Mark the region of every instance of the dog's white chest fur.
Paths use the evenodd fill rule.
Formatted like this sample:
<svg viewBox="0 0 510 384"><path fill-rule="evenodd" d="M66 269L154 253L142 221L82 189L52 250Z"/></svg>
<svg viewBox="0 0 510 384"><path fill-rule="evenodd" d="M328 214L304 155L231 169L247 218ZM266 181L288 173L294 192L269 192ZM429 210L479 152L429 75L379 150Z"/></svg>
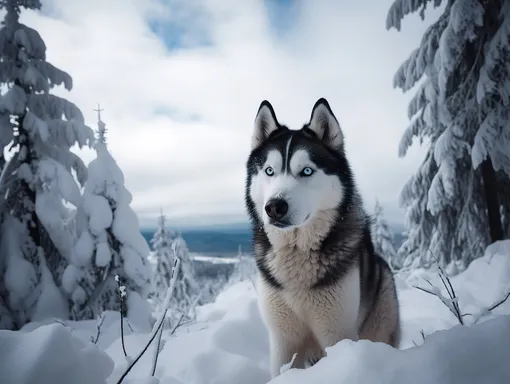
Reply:
<svg viewBox="0 0 510 384"><path fill-rule="evenodd" d="M322 241L327 235L329 228L327 223L330 218L328 214L324 213L319 213L316 218L305 227L297 228L284 232L270 228L266 230L269 239L273 247L271 251L266 257L268 261L267 264L271 272L278 282L290 290L300 290L309 289L319 278L323 276L329 266L329 260L323 257L320 253L320 248Z"/></svg>
<svg viewBox="0 0 510 384"><path fill-rule="evenodd" d="M318 276L322 275L325 271L325 267L319 260L319 255L314 251L303 251L287 248L277 253L273 252L268 255L268 266L279 283L283 285L288 289L292 290L296 289L298 290L309 289L311 284L317 280Z"/></svg>
<svg viewBox="0 0 510 384"><path fill-rule="evenodd" d="M336 284L331 285L326 288L310 288L308 278L302 276L308 273L298 269L294 273L288 271L287 277L297 279L293 281L287 279L287 284L279 289L268 284L263 278L259 280L258 294L261 313L270 333L270 342L273 350L271 369L273 376L277 374L279 369L283 363L288 363L293 353L298 353L299 365L303 364L307 357L321 358L326 347L331 346L343 338L358 339L358 318L360 306L360 284L358 268L353 268Z"/></svg>

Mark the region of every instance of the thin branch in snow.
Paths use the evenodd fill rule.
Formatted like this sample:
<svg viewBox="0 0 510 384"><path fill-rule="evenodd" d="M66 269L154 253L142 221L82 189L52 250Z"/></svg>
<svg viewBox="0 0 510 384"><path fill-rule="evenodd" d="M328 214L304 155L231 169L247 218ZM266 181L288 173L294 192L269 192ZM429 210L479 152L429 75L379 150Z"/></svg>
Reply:
<svg viewBox="0 0 510 384"><path fill-rule="evenodd" d="M171 329L170 334L171 335L173 335L177 329L181 326L191 322L191 320L185 322L183 321L184 317L189 315L189 314L196 306L202 295L200 293L191 304L190 304L186 313L182 313L181 316L175 326Z"/></svg>
<svg viewBox="0 0 510 384"><path fill-rule="evenodd" d="M182 312L181 316L176 324L172 329L170 333L171 335L174 334L178 327L182 325L184 317L189 315L192 309L194 309L201 297L200 293L193 302L188 307L186 312ZM154 351L153 361L152 368L151 376L154 376L156 370L158 358L160 351L161 339L163 331L163 326L158 333L158 339L156 347Z"/></svg>
<svg viewBox="0 0 510 384"><path fill-rule="evenodd" d="M440 270L439 275L445 288L446 288L449 295L450 296L451 304L454 310L454 312L460 323L460 324L464 325L463 316L460 309L457 296L454 289L448 276L440 266L438 266L439 272Z"/></svg>
<svg viewBox="0 0 510 384"><path fill-rule="evenodd" d="M422 341L425 342L425 334L423 328L422 330L421 328L420 333L422 337ZM416 347L419 346L413 339L412 341L413 343Z"/></svg>
<svg viewBox="0 0 510 384"><path fill-rule="evenodd" d="M122 285L119 275L115 275L115 279L118 284L119 288L120 310L121 318L120 322L121 330L121 340L123 352L125 357L127 357L128 356L126 351L124 337L124 329L123 325L124 321L124 298L126 294L126 287Z"/></svg>
<svg viewBox="0 0 510 384"><path fill-rule="evenodd" d="M60 324L64 326L64 327L68 327L69 326L60 320L56 319L54 319L55 322Z"/></svg>
<svg viewBox="0 0 510 384"><path fill-rule="evenodd" d="M489 307L482 310L477 314L474 316L473 320L473 324L477 323L482 317L490 315L494 309L495 309L507 301L510 296L510 287L506 292L501 299L498 300L490 306Z"/></svg>
<svg viewBox="0 0 510 384"><path fill-rule="evenodd" d="M463 319L464 315L462 315L458 302L458 297L457 297L450 280L446 273L439 267L439 275L442 282L450 298L444 296L441 292L439 288L434 286L429 280L426 280L431 287L431 289L429 289L417 286L413 287L424 292L435 296L439 298L442 302L452 313L457 319L461 325L465 325Z"/></svg>
<svg viewBox="0 0 510 384"><path fill-rule="evenodd" d="M169 288L167 290L166 295L164 301L164 311L160 316L158 320L154 325L149 339L146 345L139 353L135 359L131 361L126 369L117 382L117 384L121 383L129 373L133 367L140 359L147 350L152 342L156 337L163 325L173 292L180 264L180 258L175 258L174 265L172 269L172 275Z"/></svg>
<svg viewBox="0 0 510 384"><path fill-rule="evenodd" d="M97 330L95 338L93 337L91 337L93 343L96 345L100 336L101 328L104 322L105 318L104 313L102 313L98 318L97 326Z"/></svg>
<svg viewBox="0 0 510 384"><path fill-rule="evenodd" d="M129 320L126 318L124 318L125 321L131 332L134 333L134 331L131 325L130 324Z"/></svg>
<svg viewBox="0 0 510 384"><path fill-rule="evenodd" d="M461 325L465 325L463 318L464 316L461 311L458 302L458 298L449 277L439 265L438 260L434 254L429 250L432 254L432 256L435 260L439 271L438 274L440 278L442 283L446 290L448 294L449 298L444 296L441 292L439 288L433 285L430 281L426 279L426 281L431 287L431 289L427 289L419 286L415 286L413 287L422 291L438 297L442 302L452 313L457 319Z"/></svg>
<svg viewBox="0 0 510 384"><path fill-rule="evenodd" d="M152 367L151 376L154 376L156 371L157 363L158 358L161 346L161 339L163 331L163 327L162 325L157 333L157 341L153 356Z"/></svg>
<svg viewBox="0 0 510 384"><path fill-rule="evenodd" d="M443 303L452 313L459 321L463 326L464 324L462 317L463 317L462 314L458 313L456 308L459 306L455 307L452 304L452 299L449 299L442 295L436 287L432 290L417 286L413 286L413 287L426 293L430 294L439 298Z"/></svg>

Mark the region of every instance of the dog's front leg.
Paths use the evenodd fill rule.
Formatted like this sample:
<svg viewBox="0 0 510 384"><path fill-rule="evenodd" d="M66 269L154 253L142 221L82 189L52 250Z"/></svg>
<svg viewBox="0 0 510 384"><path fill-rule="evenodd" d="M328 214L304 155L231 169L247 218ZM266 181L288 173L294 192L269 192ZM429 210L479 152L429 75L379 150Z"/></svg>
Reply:
<svg viewBox="0 0 510 384"><path fill-rule="evenodd" d="M299 341L294 338L290 338L283 332L280 330L274 330L270 332L270 369L271 377L273 378L279 375L282 366L291 362L294 354L298 354L297 355L291 367L294 368L305 368L305 354L301 347Z"/></svg>
<svg viewBox="0 0 510 384"><path fill-rule="evenodd" d="M259 290L259 305L262 317L269 333L270 349L270 371L272 377L278 376L283 365L290 363L294 354L297 353L292 368L304 368L305 360L305 352L303 348L310 332L281 296L280 292L262 283Z"/></svg>
<svg viewBox="0 0 510 384"><path fill-rule="evenodd" d="M359 340L358 320L360 304L360 291L359 274L356 268L347 274L339 284L315 291L312 307L312 330L322 349L332 346L344 339L349 339L355 341Z"/></svg>

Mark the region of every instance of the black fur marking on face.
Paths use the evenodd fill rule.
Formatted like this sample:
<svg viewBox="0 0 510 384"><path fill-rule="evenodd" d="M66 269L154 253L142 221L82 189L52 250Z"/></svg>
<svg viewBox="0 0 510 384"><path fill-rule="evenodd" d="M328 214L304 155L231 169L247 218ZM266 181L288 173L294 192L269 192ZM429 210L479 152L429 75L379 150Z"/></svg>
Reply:
<svg viewBox="0 0 510 384"><path fill-rule="evenodd" d="M339 148L333 148L324 144L314 131L310 129L308 124L304 124L300 130L292 130L281 124L256 148L251 152L246 164L245 204L252 226L252 236L257 265L262 277L272 286L276 288L282 287L271 272L267 264L266 255L271 251L271 245L264 229L263 222L250 196L250 187L252 178L261 170L271 150L277 150L282 156L283 164L291 164L284 156L292 157L295 152L301 149L306 151L316 166L328 175L335 175L339 178L343 188L343 198L336 210L337 216L329 232L323 241L321 249L321 257L326 258L324 264L326 271L315 283L313 287L318 289L336 284L355 265L360 263L359 258L366 243L365 229L368 225L364 214L357 213L362 203L358 196L352 171L349 163L346 157L343 145ZM360 238L358 244L349 244L341 239ZM286 147L292 135L292 140L288 152ZM367 264L372 264L373 260L367 260Z"/></svg>

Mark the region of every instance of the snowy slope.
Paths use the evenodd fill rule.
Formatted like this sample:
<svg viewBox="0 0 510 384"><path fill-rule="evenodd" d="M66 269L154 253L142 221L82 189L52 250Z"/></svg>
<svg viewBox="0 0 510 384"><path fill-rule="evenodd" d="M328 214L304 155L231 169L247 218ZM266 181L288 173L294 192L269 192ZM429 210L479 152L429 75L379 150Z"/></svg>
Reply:
<svg viewBox="0 0 510 384"><path fill-rule="evenodd" d="M198 322L186 328L182 327L172 337L166 329L163 335L165 343L159 357L155 380L149 381L153 351L152 346L133 369L124 383L207 384L258 384L270 382L277 384L340 383L385 384L431 383L440 384L510 383L510 366L507 361L510 348L510 299L480 319L477 324L466 327L458 325L457 319L438 298L414 288L413 284L431 288L425 279L438 286L438 276L431 272L420 270L397 276L402 313L403 337L400 351L380 343L343 341L327 350L327 356L314 366L306 370L291 369L271 381L268 372L268 346L267 335L258 310L254 288L250 281L233 285L220 295L215 302L198 308ZM118 323L114 313L108 313L96 347L89 339L97 334L96 321L68 323L69 329L59 324L41 325L31 324L18 334L8 331L0 332L0 357L0 372L7 372L7 383L32 383L29 378L38 377L37 383L76 383L82 382L97 383L116 383L128 363L122 352ZM465 272L451 279L462 311L467 324L471 324L476 315L505 296L510 286L510 241L493 244L484 257L474 261ZM145 345L148 337L148 326L142 327L132 320L135 333L127 329L126 348L129 355L134 357ZM68 367L75 367L75 375L85 375L70 379ZM28 357L21 363L16 359L22 352ZM94 372L81 369L88 365L94 367Z"/></svg>

